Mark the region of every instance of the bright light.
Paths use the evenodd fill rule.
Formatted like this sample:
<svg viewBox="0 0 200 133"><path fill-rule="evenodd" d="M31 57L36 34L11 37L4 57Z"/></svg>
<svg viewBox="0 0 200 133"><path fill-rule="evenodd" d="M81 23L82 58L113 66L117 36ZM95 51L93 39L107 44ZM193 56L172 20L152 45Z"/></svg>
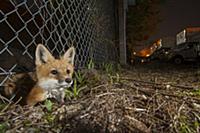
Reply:
<svg viewBox="0 0 200 133"><path fill-rule="evenodd" d="M149 57L151 55L147 54L146 57Z"/></svg>
<svg viewBox="0 0 200 133"><path fill-rule="evenodd" d="M133 52L134 55L136 55L136 52Z"/></svg>
<svg viewBox="0 0 200 133"><path fill-rule="evenodd" d="M165 54L169 54L168 50L167 52L166 50Z"/></svg>

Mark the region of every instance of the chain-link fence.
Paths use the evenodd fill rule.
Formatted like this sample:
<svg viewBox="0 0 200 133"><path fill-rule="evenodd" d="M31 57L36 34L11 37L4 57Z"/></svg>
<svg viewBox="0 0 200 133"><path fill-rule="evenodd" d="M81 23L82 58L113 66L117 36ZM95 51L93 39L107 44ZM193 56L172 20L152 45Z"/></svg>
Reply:
<svg viewBox="0 0 200 133"><path fill-rule="evenodd" d="M34 69L34 55L35 49L38 43L44 44L51 51L54 56L62 55L66 50L66 49L72 45L76 47L76 66L83 67L86 65L89 60L93 59L94 61L99 63L105 61L113 60L117 61L118 55L116 39L116 28L117 24L115 4L115 0L44 0L3 0L0 5L0 55L0 87L8 79L10 75L16 72L31 71Z"/></svg>

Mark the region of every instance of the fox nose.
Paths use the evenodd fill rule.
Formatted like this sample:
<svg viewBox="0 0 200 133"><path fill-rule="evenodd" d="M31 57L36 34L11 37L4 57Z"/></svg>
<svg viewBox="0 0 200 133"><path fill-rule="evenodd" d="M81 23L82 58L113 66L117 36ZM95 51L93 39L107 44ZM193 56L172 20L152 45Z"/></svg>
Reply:
<svg viewBox="0 0 200 133"><path fill-rule="evenodd" d="M66 78L65 81L67 83L71 83L73 81L69 78Z"/></svg>

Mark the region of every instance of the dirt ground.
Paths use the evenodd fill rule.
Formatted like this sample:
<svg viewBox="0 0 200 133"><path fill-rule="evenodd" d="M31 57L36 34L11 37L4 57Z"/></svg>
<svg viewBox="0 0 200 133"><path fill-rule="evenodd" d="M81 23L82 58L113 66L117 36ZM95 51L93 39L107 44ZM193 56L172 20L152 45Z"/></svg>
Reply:
<svg viewBox="0 0 200 133"><path fill-rule="evenodd" d="M92 69L82 71L84 78L84 84L80 83L79 84L80 93L78 95L66 98L65 104L61 105L53 101L44 102L34 107L22 106L10 103L10 101L1 96L2 102L0 109L0 132L44 132L55 133L59 132L80 133L115 133L139 132L150 133L170 133L174 132L181 133L196 133L200 132L200 72L197 64L190 65L188 64L176 66L174 65L163 63L153 63L149 64L141 64L117 70L112 72Z"/></svg>

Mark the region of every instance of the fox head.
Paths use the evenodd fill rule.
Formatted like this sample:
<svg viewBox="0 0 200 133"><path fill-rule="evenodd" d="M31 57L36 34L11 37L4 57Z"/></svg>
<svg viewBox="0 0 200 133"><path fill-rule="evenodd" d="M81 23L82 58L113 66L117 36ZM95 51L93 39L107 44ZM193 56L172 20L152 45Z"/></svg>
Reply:
<svg viewBox="0 0 200 133"><path fill-rule="evenodd" d="M71 47L64 53L65 54L58 59L55 59L52 55L42 44L38 44L35 55L36 55L36 61L35 59L36 69L36 73L38 81L38 86L44 89L45 90L50 90L60 88L70 87L71 86L73 82L72 77L74 70L74 66L75 48L73 47Z"/></svg>

